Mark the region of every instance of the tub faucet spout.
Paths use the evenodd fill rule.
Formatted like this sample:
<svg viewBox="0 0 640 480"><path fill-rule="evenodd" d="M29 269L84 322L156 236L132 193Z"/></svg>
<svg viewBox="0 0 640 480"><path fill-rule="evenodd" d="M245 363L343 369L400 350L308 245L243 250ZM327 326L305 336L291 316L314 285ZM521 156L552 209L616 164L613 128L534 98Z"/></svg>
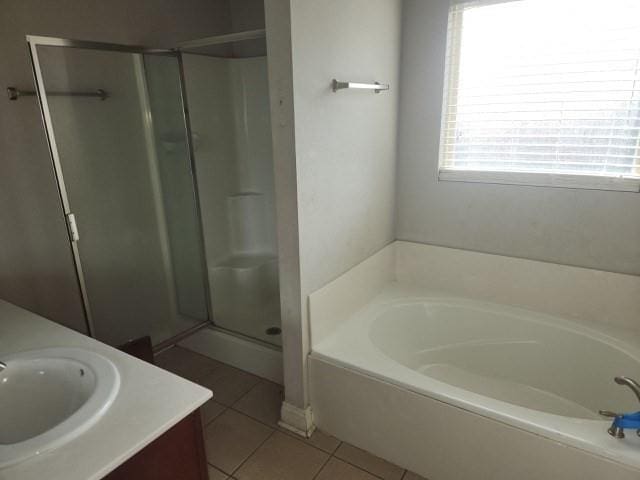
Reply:
<svg viewBox="0 0 640 480"><path fill-rule="evenodd" d="M600 409L599 413L603 416L613 418L613 421L610 427L607 431L612 436L621 439L625 438L624 429L635 429L637 434L640 436L640 411L629 413L617 413ZM616 384L629 387L640 401L640 384L629 377L619 376L615 378Z"/></svg>
<svg viewBox="0 0 640 480"><path fill-rule="evenodd" d="M623 376L615 377L615 382L619 385L624 385L630 388L636 396L639 402L640 400L640 384L634 380L630 378Z"/></svg>

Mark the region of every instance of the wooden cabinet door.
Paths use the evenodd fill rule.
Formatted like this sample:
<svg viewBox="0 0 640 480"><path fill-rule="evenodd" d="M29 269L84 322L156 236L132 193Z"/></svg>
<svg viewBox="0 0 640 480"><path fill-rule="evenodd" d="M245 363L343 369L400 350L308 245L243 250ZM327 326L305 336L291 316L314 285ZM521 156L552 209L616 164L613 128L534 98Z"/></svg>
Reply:
<svg viewBox="0 0 640 480"><path fill-rule="evenodd" d="M201 420L199 409L181 421L134 456L105 477L106 480L208 480L208 475Z"/></svg>

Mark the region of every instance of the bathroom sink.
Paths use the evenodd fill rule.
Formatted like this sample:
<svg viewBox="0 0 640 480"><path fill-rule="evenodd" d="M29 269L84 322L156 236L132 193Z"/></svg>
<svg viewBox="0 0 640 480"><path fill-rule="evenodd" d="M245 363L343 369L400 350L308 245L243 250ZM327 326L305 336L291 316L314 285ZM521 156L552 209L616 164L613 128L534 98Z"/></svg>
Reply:
<svg viewBox="0 0 640 480"><path fill-rule="evenodd" d="M52 348L23 352L5 356L0 353L0 361L6 364L6 368L0 371L0 468L13 464L55 448L73 439L96 423L108 409L118 393L120 382L119 373L111 361L93 352L77 348Z"/></svg>

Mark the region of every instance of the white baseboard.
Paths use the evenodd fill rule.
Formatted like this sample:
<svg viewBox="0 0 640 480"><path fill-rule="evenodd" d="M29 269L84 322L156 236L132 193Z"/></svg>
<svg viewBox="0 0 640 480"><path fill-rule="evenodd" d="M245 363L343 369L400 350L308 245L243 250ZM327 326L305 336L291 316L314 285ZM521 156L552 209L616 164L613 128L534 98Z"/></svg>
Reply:
<svg viewBox="0 0 640 480"><path fill-rule="evenodd" d="M212 327L208 327L200 330L178 343L180 346L264 378L283 385L282 352L278 350L225 332Z"/></svg>
<svg viewBox="0 0 640 480"><path fill-rule="evenodd" d="M286 402L283 402L281 409L281 420L279 421L279 425L284 428L308 439L313 433L315 429L315 425L313 419L312 411L310 406L304 409L297 407Z"/></svg>

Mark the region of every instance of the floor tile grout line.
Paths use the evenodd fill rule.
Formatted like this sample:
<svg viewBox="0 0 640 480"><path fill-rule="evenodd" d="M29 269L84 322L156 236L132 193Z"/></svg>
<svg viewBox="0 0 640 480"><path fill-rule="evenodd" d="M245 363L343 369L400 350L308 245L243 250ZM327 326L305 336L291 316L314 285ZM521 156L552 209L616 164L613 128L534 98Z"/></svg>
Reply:
<svg viewBox="0 0 640 480"><path fill-rule="evenodd" d="M271 425L256 419L246 414L231 407L227 407L227 410L232 410L241 415L257 422L271 429L272 431L267 438L250 453L234 471L230 474L225 471L221 470L224 474L232 476L239 471L246 462L250 460L253 455L273 436L277 433L281 433L292 439L312 448L328 456L327 459L323 464L319 471L314 474L313 479L317 477L332 457L345 462L356 468L372 475L379 479L384 480L380 477L358 466L334 456L334 454L321 449L313 445L306 443L292 434L278 428L275 428ZM334 451L335 452L343 442L341 440ZM218 466L211 464L211 465L220 470ZM222 415L222 411L216 418ZM211 423L216 420L214 419Z"/></svg>
<svg viewBox="0 0 640 480"><path fill-rule="evenodd" d="M244 412L238 410L232 406L226 408L233 410L233 411L272 429L276 431L284 434L291 438L300 442L305 445L306 445L331 456L334 454L343 442L339 440L339 442L333 452L329 452L318 447L310 443L305 442L300 435L283 428L277 425L270 424L249 415Z"/></svg>
<svg viewBox="0 0 640 480"><path fill-rule="evenodd" d="M302 443L303 444L313 448L330 456L334 456L332 452L328 452L312 444L305 442L300 435L298 435L295 433L281 427L276 430ZM341 440L340 442L334 451L335 452L343 442Z"/></svg>
<svg viewBox="0 0 640 480"><path fill-rule="evenodd" d="M159 357L168 352L172 349L175 348L181 351L185 351L202 358L206 359L206 360L217 364L212 370L206 373L206 375L210 374L216 369L223 365L229 365L219 361L212 358L208 356L191 350L176 344L170 347L169 347L158 354L154 354L154 361L156 361L156 357ZM166 369L159 365L154 365L160 368Z"/></svg>
<svg viewBox="0 0 640 480"><path fill-rule="evenodd" d="M210 387L206 386L199 382L203 381L205 378L221 369L222 368L230 368L234 369L236 368L234 367L229 366L225 364L221 364L220 366L210 371L196 382L199 385L205 388L209 388L210 390ZM237 370L242 373L248 373L243 371L241 371L243 370L235 369ZM249 391L248 389L247 392L242 393L242 396ZM256 385L253 385L249 388L251 389ZM256 384L260 382L258 380L258 382ZM253 374L248 374L251 375ZM219 378L218 381L220 380Z"/></svg>
<svg viewBox="0 0 640 480"><path fill-rule="evenodd" d="M228 405L224 403L217 398L215 393L211 387L201 384L203 383L198 383L199 386L206 388L212 391L213 395L211 399L217 403L227 408L231 408L243 398L247 394L261 382L257 382L257 383L253 385L246 391L240 394L240 397Z"/></svg>
<svg viewBox="0 0 640 480"><path fill-rule="evenodd" d="M264 421L235 408L235 406L229 406L228 409L230 409L237 413L238 413L255 421L261 424L269 427L273 429L278 430L278 427L276 423L276 425L270 424Z"/></svg>
<svg viewBox="0 0 640 480"><path fill-rule="evenodd" d="M224 413L231 408L217 402L215 402L224 407L220 412L207 422L203 424L203 430L204 430Z"/></svg>
<svg viewBox="0 0 640 480"><path fill-rule="evenodd" d="M189 352L189 354L194 354L216 364L212 369L201 376L198 377L197 380L190 380L194 383L200 384L199 382L205 377L222 367L228 367L235 370L251 375L261 380L269 381L269 380L241 369L232 365L212 358L206 355L196 352L184 347L182 347L177 344L169 348L157 356L159 356L170 350L172 348L177 348L177 349ZM166 370L167 369L159 365L154 365L160 368L162 368ZM278 384L274 382L270 382L273 383ZM155 354L154 359L155 361Z"/></svg>
<svg viewBox="0 0 640 480"><path fill-rule="evenodd" d="M207 460L206 464L207 464L208 467L211 467L220 472L224 475L227 476L227 480L231 479L231 475L228 474L215 465L211 463Z"/></svg>
<svg viewBox="0 0 640 480"><path fill-rule="evenodd" d="M257 387L261 382L260 380L253 385L234 402L233 403L233 404L229 406L229 408L233 408L237 404L243 399ZM237 411L235 408L233 409Z"/></svg>
<svg viewBox="0 0 640 480"><path fill-rule="evenodd" d="M333 455L329 454L328 454L326 459L318 471L312 478L311 480L315 480L322 472L331 459Z"/></svg>
<svg viewBox="0 0 640 480"><path fill-rule="evenodd" d="M348 464L379 479L384 480L382 477L362 467L335 455L344 442L338 439L338 444L332 452L328 452L310 443L306 442L296 434L278 426L274 426L237 409L235 407L240 401L262 383L268 383L276 385L282 388L282 386L276 383L250 373L259 380L254 384L236 400L229 405L217 401L214 396L213 400L224 408L216 415L205 424L203 422L203 429L209 426L217 420L222 415L229 410L231 410L272 430L269 434L241 463L231 474L219 469L219 467L208 462L207 463L215 468L232 477L257 451L261 447L277 432L287 435L288 437L327 455L328 457L321 467L312 478L315 479L322 471L332 457ZM198 378L194 383L198 383L207 376L222 367L226 366L244 373L249 373L235 367L211 358L205 355L185 349L176 345L176 348L183 349L219 364ZM400 480L402 480L406 477L408 470L393 464L391 464L403 470Z"/></svg>
<svg viewBox="0 0 640 480"><path fill-rule="evenodd" d="M276 430L272 429L271 433L244 459L236 469L234 469L232 473L227 475L233 476L237 473L248 460L251 459L256 452L275 434Z"/></svg>
<svg viewBox="0 0 640 480"><path fill-rule="evenodd" d="M230 410L247 418L261 424L262 425L268 427L271 431L267 437L253 450L249 454L233 472L234 473L228 473L219 466L212 463L207 459L208 464L214 467L222 472L230 478L253 456L256 452L277 430L273 428L273 427L262 422L259 422L251 417L243 413L236 410L229 406L225 406L223 404L219 404L224 406L224 410L214 417L206 426L207 427L214 423L218 419L226 412ZM206 434L205 436L205 443L206 441Z"/></svg>
<svg viewBox="0 0 640 480"><path fill-rule="evenodd" d="M276 382L264 377L255 374L239 368L235 366L225 362L220 361L206 355L196 352L185 347L182 347L176 344L176 345L167 348L166 350L159 354L154 354L154 362L156 356L160 356L172 348L179 348L177 349L188 351L189 353L197 355L217 364L215 368L207 373L207 375L211 373L220 367L225 366L239 371L253 376L257 378L262 381L276 385L284 389L284 386ZM155 364L153 365L157 367L166 370L163 366Z"/></svg>
<svg viewBox="0 0 640 480"><path fill-rule="evenodd" d="M341 445L346 442L339 441L339 443L332 453L330 453L314 445L305 442L292 432L287 432L285 429L275 428L271 425L250 416L243 412L237 410L231 406L232 407L226 407L224 411L219 414L210 422L206 425L209 425L228 410L232 410L237 413L273 430L266 439L254 450L248 456L231 474L223 471L226 475L233 475L250 459L263 444L277 432L284 434L293 439L318 451L328 455L328 459L319 471L312 477L315 479L326 465L331 457L348 464L353 467L365 472L381 480L385 479L361 466L355 464L345 459L339 457L335 455ZM404 479L407 469L403 469L403 474L400 480ZM213 467L220 468L212 464Z"/></svg>
<svg viewBox="0 0 640 480"><path fill-rule="evenodd" d="M350 461L337 456L333 453L332 457L337 459L352 466L373 476L378 479L382 480L386 480L383 477L375 473L370 471L363 467L355 464ZM403 473L399 480L403 480L405 473L406 475L406 470L402 469ZM391 464L395 466L397 465L393 464ZM398 468L402 468L401 467L398 466ZM341 442L344 443L346 442Z"/></svg>

